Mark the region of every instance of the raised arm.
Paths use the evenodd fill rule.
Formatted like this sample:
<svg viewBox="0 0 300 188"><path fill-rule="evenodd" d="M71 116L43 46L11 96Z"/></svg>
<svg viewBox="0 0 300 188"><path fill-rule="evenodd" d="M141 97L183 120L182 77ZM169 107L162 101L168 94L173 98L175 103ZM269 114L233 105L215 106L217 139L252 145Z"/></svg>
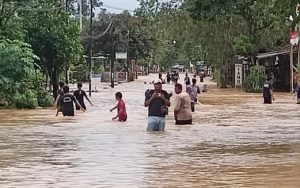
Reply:
<svg viewBox="0 0 300 188"><path fill-rule="evenodd" d="M154 93L153 94L150 98L146 97L146 102L145 100L144 106L146 107L150 106L150 105L153 100L153 99L157 97L157 95L158 94Z"/></svg>

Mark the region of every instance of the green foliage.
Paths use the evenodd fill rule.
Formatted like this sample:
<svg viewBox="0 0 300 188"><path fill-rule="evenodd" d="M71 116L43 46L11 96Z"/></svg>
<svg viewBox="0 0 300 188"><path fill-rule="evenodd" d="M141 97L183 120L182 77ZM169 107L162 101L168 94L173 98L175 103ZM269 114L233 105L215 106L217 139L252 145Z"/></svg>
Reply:
<svg viewBox="0 0 300 188"><path fill-rule="evenodd" d="M51 107L53 104L54 100L52 94L51 96L49 92L42 89L39 89L37 92L37 96L38 106L41 107Z"/></svg>
<svg viewBox="0 0 300 188"><path fill-rule="evenodd" d="M251 45L251 40L248 36L244 35L241 35L236 38L235 39L235 43L233 47L236 54L243 55L247 56L248 53L253 47L252 43Z"/></svg>
<svg viewBox="0 0 300 188"><path fill-rule="evenodd" d="M246 92L253 92L258 93L262 92L263 85L266 79L265 67L260 65L256 65L250 68L250 72L249 76L247 76L244 80L244 85L243 87L245 88Z"/></svg>
<svg viewBox="0 0 300 188"><path fill-rule="evenodd" d="M37 96L35 92L31 90L28 90L23 93L16 93L14 97L14 104L16 108L22 109L26 108L27 109L34 109L38 107L38 103Z"/></svg>
<svg viewBox="0 0 300 188"><path fill-rule="evenodd" d="M0 68L1 66L0 73L0 78L6 78L14 82L19 82L27 76L33 71L34 67L34 59L38 59L39 58L35 55L34 55L32 51L31 46L21 41L15 40L4 39L0 40Z"/></svg>
<svg viewBox="0 0 300 188"><path fill-rule="evenodd" d="M1 90L0 91L0 95L2 102L8 105L13 105L14 101L14 93L19 92L22 88L22 82L28 78L34 70L34 60L39 58L35 56L30 48L30 45L18 40L0 39L0 86Z"/></svg>

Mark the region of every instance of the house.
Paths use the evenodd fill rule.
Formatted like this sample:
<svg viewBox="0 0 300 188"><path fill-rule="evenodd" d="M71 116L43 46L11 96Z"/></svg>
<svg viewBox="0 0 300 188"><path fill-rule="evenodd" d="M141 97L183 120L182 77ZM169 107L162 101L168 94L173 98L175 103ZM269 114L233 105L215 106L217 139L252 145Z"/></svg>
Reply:
<svg viewBox="0 0 300 188"><path fill-rule="evenodd" d="M291 78L290 59L290 50L289 46L286 47L280 50L271 52L258 54L256 57L256 64L265 66L266 70L266 74L269 76L273 76L274 78L274 87L275 91L290 91L290 87L291 83L290 82ZM298 52L297 48L295 48L293 53L293 57L294 67L297 63L298 56L297 50ZM296 83L296 79L294 77L294 83Z"/></svg>

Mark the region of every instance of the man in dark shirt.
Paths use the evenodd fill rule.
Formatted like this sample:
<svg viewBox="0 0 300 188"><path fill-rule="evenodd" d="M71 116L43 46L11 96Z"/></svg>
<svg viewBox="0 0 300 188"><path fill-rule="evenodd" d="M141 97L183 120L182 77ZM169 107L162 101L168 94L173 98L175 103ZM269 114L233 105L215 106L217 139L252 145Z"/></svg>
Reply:
<svg viewBox="0 0 300 188"><path fill-rule="evenodd" d="M264 83L263 88L263 92L264 104L272 104L273 96L273 87L270 81L271 79L272 78L268 77L266 82Z"/></svg>
<svg viewBox="0 0 300 188"><path fill-rule="evenodd" d="M83 112L84 110L72 94L69 93L69 88L68 86L64 86L63 89L64 95L60 97L59 102L59 107L58 107L56 116L58 116L59 112L61 111L63 114L63 116L74 116L74 103L81 108Z"/></svg>
<svg viewBox="0 0 300 188"><path fill-rule="evenodd" d="M154 90L147 90L145 93L145 104L144 102L145 107L148 107L148 124L147 131L164 131L165 125L165 116L166 116L168 112L168 108L166 107L170 107L169 95L166 91L162 90L162 83L160 79L154 81Z"/></svg>
<svg viewBox="0 0 300 188"><path fill-rule="evenodd" d="M85 91L83 90L82 89L82 83L78 83L77 86L78 90L75 91L74 94L75 97L84 110L86 110L86 107L84 101L84 96L88 101L93 107L92 101L91 103L90 99L87 96ZM80 110L80 107L78 106L76 106L76 110Z"/></svg>

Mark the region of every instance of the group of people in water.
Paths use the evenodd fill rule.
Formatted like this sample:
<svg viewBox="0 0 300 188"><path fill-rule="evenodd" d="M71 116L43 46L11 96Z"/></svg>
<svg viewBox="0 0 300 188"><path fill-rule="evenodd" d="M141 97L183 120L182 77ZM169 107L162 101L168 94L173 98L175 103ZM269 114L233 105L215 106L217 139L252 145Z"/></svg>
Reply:
<svg viewBox="0 0 300 188"><path fill-rule="evenodd" d="M164 131L166 120L165 118L168 113L168 108L171 104L170 101L170 97L174 95L169 94L164 90L162 88L164 81L161 74L159 74L159 78L153 82L155 88L150 90L150 89L146 90L145 95L145 104L144 102L145 107L148 107L148 124L147 131ZM195 104L198 100L198 96L201 91L199 86L197 86L197 80L195 75L192 79L192 84L187 73L184 81L186 86L185 91L182 84L178 83L177 77L173 80L175 87L174 89L175 93L173 102L174 110L174 117L176 125L183 125L192 124L192 114L195 110ZM168 79L168 72L166 78L168 83L170 83Z"/></svg>
<svg viewBox="0 0 300 188"><path fill-rule="evenodd" d="M154 89L147 89L145 93L145 99L144 106L148 108L148 124L147 131L164 131L166 119L165 118L169 111L168 109L171 105L170 101L170 97L174 96L174 116L176 125L181 125L192 124L192 114L195 110L195 103L197 103L198 96L200 93L200 87L196 85L197 82L196 77L193 78L191 83L187 74L184 80L186 85L185 92L182 85L173 80L175 87L174 92L175 90L176 95L171 94L162 89L164 81L162 78L161 74L159 74L159 78L153 81ZM60 87L57 92L57 96L55 104L57 108L56 116L58 116L60 112L65 116L75 116L74 109L85 111L86 107L84 100L85 98L93 107L93 104L89 98L86 93L82 88L82 84L80 83L77 84L77 90L72 94L69 90L69 86L64 85L64 83L60 81L59 85ZM116 100L118 101L116 106L110 109L111 112L117 108L117 115L111 119L116 120L123 122L127 121L127 115L125 102L123 101L121 92L117 92L115 95ZM167 83L171 83L170 82L167 78Z"/></svg>
<svg viewBox="0 0 300 188"><path fill-rule="evenodd" d="M84 111L86 110L86 106L84 100L85 98L93 107L93 104L89 98L86 93L82 88L82 83L78 83L77 85L77 89L72 95L69 91L69 86L65 86L63 82L58 83L60 88L59 88L57 92L57 97L55 103L57 109L56 116L58 116L60 111L61 113L62 111L63 116L73 116L75 115L74 111L74 105L75 103L76 110L80 110ZM115 120L117 119L120 121L125 121L127 120L127 116L125 104L123 100L122 99L122 93L118 91L115 95L116 100L118 101L117 105L110 110L111 112L115 110L117 108L118 112L116 116L111 119Z"/></svg>

